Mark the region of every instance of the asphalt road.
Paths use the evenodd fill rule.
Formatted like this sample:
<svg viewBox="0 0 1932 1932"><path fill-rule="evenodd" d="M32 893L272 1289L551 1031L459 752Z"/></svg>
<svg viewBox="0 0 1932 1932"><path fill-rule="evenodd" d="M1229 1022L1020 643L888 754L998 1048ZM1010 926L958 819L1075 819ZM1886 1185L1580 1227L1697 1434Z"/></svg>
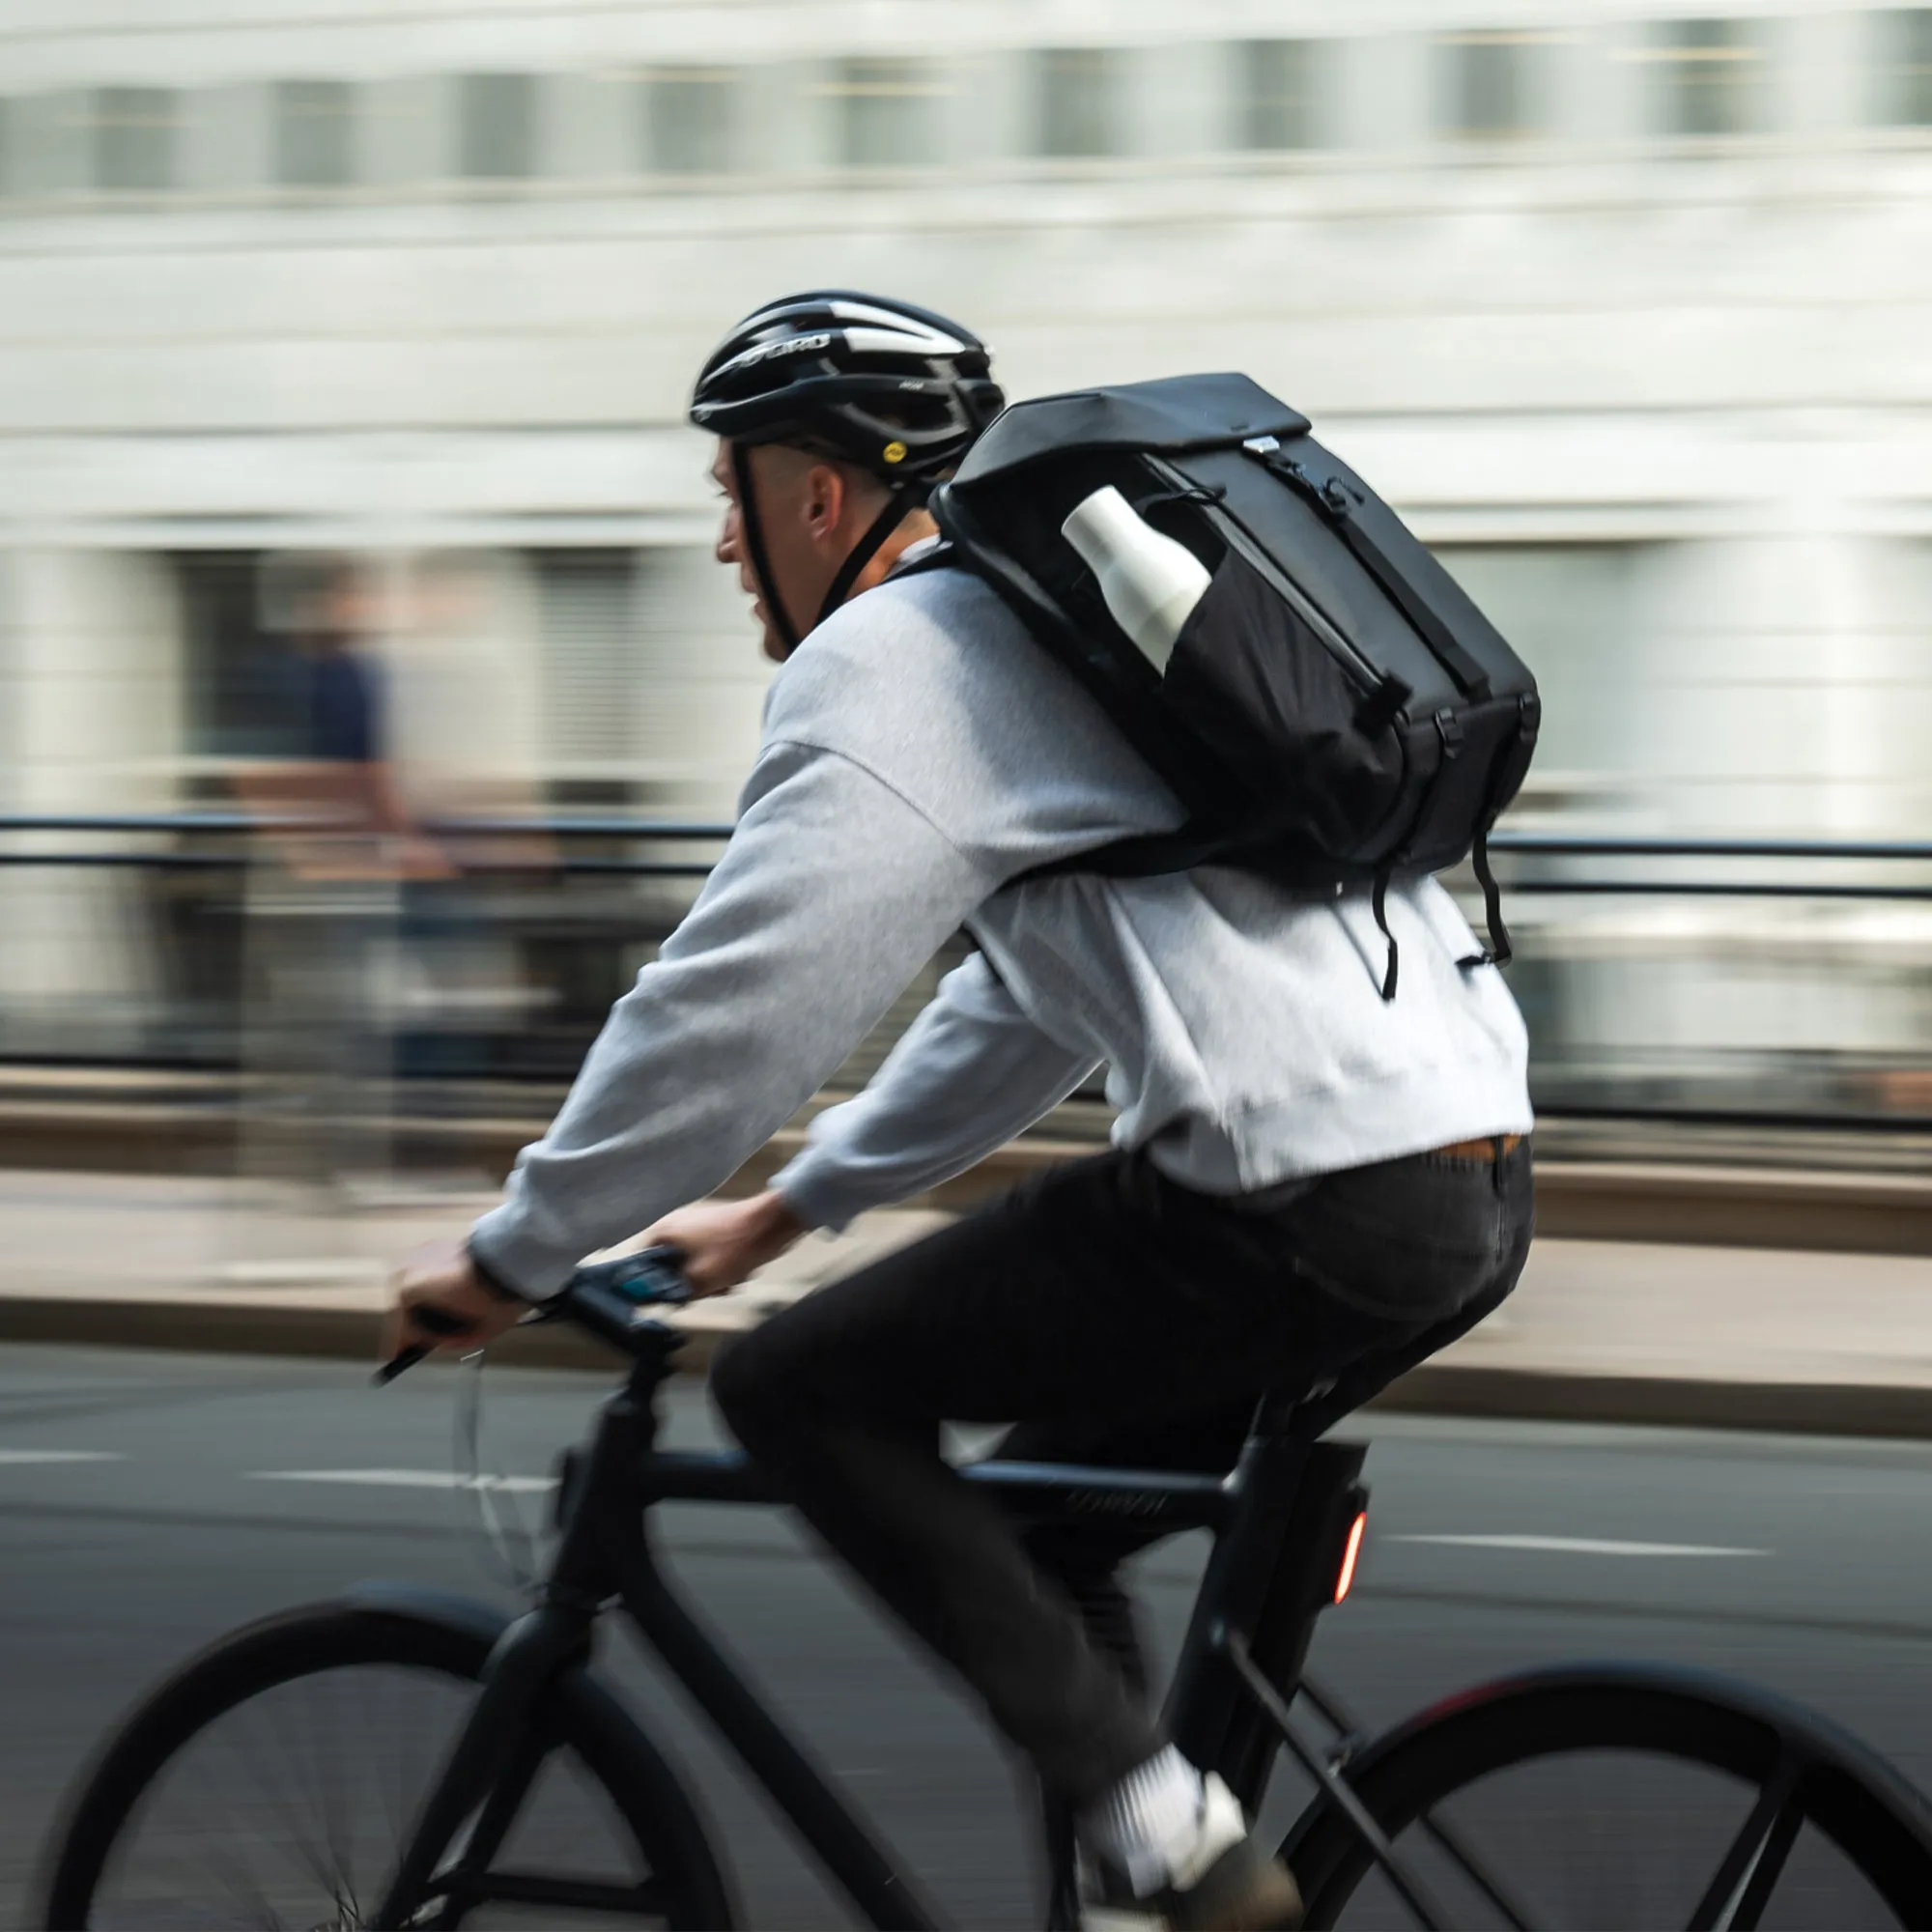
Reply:
<svg viewBox="0 0 1932 1932"><path fill-rule="evenodd" d="M1371 1529L1357 1591L1318 1636L1314 1670L1378 1725L1475 1680L1540 1662L1610 1655L1695 1663L1751 1678L1804 1700L1870 1741L1922 1785L1932 1779L1932 1445L1387 1419L1373 1424ZM339 1364L18 1348L0 1363L0 1920L18 1921L36 1858L63 1788L105 1726L170 1663L235 1624L373 1576L400 1577L510 1602L480 1558L469 1498L436 1486L451 1467L454 1370L424 1370L384 1394ZM665 1539L683 1579L950 1911L971 1926L1029 1923L1031 1875L1010 1773L969 1711L768 1512L686 1509L666 1513ZM791 1927L848 1922L769 1813L616 1639L611 1662L691 1771L735 1867L750 1924ZM536 1479L608 1385L593 1376L497 1372L490 1378L485 1431L497 1468ZM1144 1591L1170 1643L1184 1614L1199 1549L1179 1545L1143 1564ZM671 1440L710 1439L702 1397L683 1390L671 1402ZM1615 1922L1624 1909L1612 1888L1575 1913ZM1835 1910L1828 1879L1809 1908L1827 1924Z"/></svg>

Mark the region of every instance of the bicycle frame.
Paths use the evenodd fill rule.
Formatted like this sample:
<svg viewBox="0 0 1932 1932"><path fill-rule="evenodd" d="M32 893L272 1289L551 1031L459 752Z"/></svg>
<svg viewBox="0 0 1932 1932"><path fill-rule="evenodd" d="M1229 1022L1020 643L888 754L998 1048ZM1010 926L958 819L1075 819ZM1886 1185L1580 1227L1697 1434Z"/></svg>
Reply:
<svg viewBox="0 0 1932 1932"><path fill-rule="evenodd" d="M557 1504L558 1545L534 1608L508 1628L491 1655L479 1693L421 1811L374 1922L382 1927L441 1921L423 1915L440 1898L443 1912L506 1894L486 1876L543 1757L540 1704L554 1676L588 1660L596 1619L614 1600L867 1921L878 1928L930 1928L944 1922L827 1770L772 1715L736 1664L683 1603L658 1564L646 1525L649 1510L666 1501L776 1504L783 1500L743 1454L659 1451L654 1398L681 1337L633 1308L574 1297L571 1315L624 1346L635 1361L623 1389L603 1406L587 1444L566 1454ZM1365 1449L1297 1437L1289 1405L1264 1405L1235 1470L1225 1478L991 1462L963 1471L1031 1520L1120 1517L1166 1532L1207 1527L1215 1538L1163 1716L1174 1740L1197 1764L1219 1771L1251 1814L1259 1807L1279 1737L1279 1718L1255 1691L1256 1675L1283 1707L1294 1695L1317 1614L1332 1601L1344 1548L1366 1495L1357 1483ZM1078 1923L1069 1822L1048 1807L1049 1931ZM615 1886L568 1885L554 1901L636 1912L639 1896Z"/></svg>

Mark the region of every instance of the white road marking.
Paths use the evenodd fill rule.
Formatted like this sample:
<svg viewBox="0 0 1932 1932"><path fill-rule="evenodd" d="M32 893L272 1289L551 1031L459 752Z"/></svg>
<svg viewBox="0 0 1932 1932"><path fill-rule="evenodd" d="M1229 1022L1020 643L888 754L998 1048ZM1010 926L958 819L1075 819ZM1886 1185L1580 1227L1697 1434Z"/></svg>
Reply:
<svg viewBox="0 0 1932 1932"><path fill-rule="evenodd" d="M76 1450L0 1448L0 1466L41 1464L102 1463L127 1460L122 1453Z"/></svg>
<svg viewBox="0 0 1932 1932"><path fill-rule="evenodd" d="M1577 1538L1521 1534L1394 1534L1381 1537L1379 1541L1454 1547L1605 1555L1624 1557L1678 1557L1700 1558L1763 1557L1774 1552L1750 1548Z"/></svg>
<svg viewBox="0 0 1932 1932"><path fill-rule="evenodd" d="M531 1476L482 1477L474 1480L447 1470L423 1470L393 1468L350 1468L346 1469L285 1470L247 1472L250 1479L274 1481L438 1490L484 1488L515 1493L548 1492L555 1487L555 1478Z"/></svg>

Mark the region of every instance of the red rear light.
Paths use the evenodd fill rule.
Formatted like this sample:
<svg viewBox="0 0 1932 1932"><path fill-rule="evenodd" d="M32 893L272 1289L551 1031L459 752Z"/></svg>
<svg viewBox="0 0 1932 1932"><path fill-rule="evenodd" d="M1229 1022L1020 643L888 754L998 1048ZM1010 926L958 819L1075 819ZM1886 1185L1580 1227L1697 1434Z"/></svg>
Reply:
<svg viewBox="0 0 1932 1932"><path fill-rule="evenodd" d="M1357 1512L1350 1529L1335 1584L1333 1602L1338 1605L1345 1600L1351 1586L1366 1526L1367 1516L1364 1510Z"/></svg>

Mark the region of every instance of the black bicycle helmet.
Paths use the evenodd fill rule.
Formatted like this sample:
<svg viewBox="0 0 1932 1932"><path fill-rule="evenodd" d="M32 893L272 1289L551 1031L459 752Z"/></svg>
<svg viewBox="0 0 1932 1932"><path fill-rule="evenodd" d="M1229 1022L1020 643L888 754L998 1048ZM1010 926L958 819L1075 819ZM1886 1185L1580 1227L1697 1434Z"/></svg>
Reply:
<svg viewBox="0 0 1932 1932"><path fill-rule="evenodd" d="M910 510L920 506L1004 406L1004 394L990 377L990 354L979 337L944 317L902 301L850 291L825 290L792 295L762 306L738 324L706 362L694 391L689 419L730 444L749 557L765 605L788 653L800 636L772 584L746 451L757 443L779 443L850 463L888 482L893 492L879 517L845 559L814 621L822 622L844 599L857 576Z"/></svg>

